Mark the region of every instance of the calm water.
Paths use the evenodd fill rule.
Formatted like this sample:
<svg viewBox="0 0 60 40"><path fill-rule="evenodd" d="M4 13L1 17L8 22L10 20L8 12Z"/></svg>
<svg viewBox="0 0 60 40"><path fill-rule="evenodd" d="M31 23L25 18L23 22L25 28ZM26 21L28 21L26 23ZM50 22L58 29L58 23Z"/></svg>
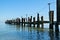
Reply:
<svg viewBox="0 0 60 40"><path fill-rule="evenodd" d="M36 28L32 27L28 27L30 26L23 27L20 25L12 25L1 23L0 24L0 40L60 40L60 33L59 32L57 33L49 31L48 27L49 27L48 23L47 25L44 25L44 27L45 29L38 28L34 27Z"/></svg>

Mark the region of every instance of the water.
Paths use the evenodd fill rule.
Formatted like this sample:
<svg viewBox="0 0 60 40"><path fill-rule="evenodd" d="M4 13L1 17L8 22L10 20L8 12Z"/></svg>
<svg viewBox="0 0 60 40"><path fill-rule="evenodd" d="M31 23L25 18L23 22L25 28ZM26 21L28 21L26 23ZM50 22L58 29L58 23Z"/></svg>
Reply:
<svg viewBox="0 0 60 40"><path fill-rule="evenodd" d="M50 31L49 31L48 27L50 26L48 25L44 25L44 29L39 28L29 27L30 26L23 27L19 25L12 25L1 23L0 24L0 40L60 40L60 33L59 32L57 33Z"/></svg>

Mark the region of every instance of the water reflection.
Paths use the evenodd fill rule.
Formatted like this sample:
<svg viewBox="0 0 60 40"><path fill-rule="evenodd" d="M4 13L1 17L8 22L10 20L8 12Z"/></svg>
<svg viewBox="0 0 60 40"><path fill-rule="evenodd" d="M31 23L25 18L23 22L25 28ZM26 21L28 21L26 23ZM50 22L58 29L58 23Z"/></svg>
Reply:
<svg viewBox="0 0 60 40"><path fill-rule="evenodd" d="M54 40L54 32L50 30L49 32L50 40Z"/></svg>
<svg viewBox="0 0 60 40"><path fill-rule="evenodd" d="M59 40L59 32L55 32L55 40Z"/></svg>
<svg viewBox="0 0 60 40"><path fill-rule="evenodd" d="M2 28L4 28L2 32L0 31L0 33L2 33L2 34L0 34L0 38L2 40L3 39L4 40L4 39L10 39L13 40L13 39L16 39L16 40L60 40L60 38L59 38L60 36L59 36L59 32L55 32L48 29L44 29L44 28L42 29L42 28L37 28L37 27L29 27L29 25L25 25L25 27L21 25L11 25L11 26L10 25L8 26L7 25L3 27L2 25ZM5 30L5 28L8 28ZM9 36L8 38L7 36ZM48 25L48 26L50 26ZM4 28L4 27L6 27ZM15 30L13 31L13 30ZM0 27L1 28L1 27ZM0 29L1 30L1 29ZM12 29L12 30L11 29ZM4 30L5 30L5 31ZM11 31L10 31L11 30ZM49 31L48 30L49 30ZM6 32L6 33L5 32Z"/></svg>
<svg viewBox="0 0 60 40"><path fill-rule="evenodd" d="M37 30L37 36L36 34L37 39L35 40L41 40L39 32L39 30Z"/></svg>
<svg viewBox="0 0 60 40"><path fill-rule="evenodd" d="M27 34L25 37L28 37L26 38L27 40L59 40L59 32L54 32L53 29L51 30L50 28L49 31L47 31L41 28L37 28L37 27L29 27L30 25L21 26L22 34L23 34L22 36L24 37L23 35L26 35L22 33L26 32ZM17 30L20 30L20 25L16 25L16 28ZM25 30L27 30L27 32ZM27 26L25 27L25 26Z"/></svg>
<svg viewBox="0 0 60 40"><path fill-rule="evenodd" d="M49 32L50 40L59 40L59 32L55 32L50 30Z"/></svg>
<svg viewBox="0 0 60 40"><path fill-rule="evenodd" d="M29 26L28 28L28 33L29 31L28 35L28 39L30 40L34 39L33 38L32 34L33 36L32 30Z"/></svg>
<svg viewBox="0 0 60 40"><path fill-rule="evenodd" d="M20 25L16 25L16 30L20 31Z"/></svg>

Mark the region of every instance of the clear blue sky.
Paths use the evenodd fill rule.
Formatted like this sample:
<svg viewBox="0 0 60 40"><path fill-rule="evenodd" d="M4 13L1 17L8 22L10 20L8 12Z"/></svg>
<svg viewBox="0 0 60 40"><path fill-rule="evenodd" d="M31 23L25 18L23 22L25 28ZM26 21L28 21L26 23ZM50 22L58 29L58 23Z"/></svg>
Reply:
<svg viewBox="0 0 60 40"><path fill-rule="evenodd" d="M37 15L37 11L40 15L41 16L39 17L44 16L44 20L48 20L49 15L48 17L49 13L48 12L48 4L50 1L51 5L51 10L54 10L55 11L54 16L55 18L56 16L56 10L55 12L56 8L56 0L0 0L0 21L1 21L14 18L14 19L18 17L22 17L20 16L25 17L26 17L26 13L28 16L32 16L30 15L35 16Z"/></svg>

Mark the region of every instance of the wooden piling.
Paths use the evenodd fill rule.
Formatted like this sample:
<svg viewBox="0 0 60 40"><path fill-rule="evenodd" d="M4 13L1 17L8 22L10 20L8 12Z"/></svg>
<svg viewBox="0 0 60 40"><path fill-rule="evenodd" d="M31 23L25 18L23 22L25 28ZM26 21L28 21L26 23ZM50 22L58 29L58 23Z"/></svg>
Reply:
<svg viewBox="0 0 60 40"><path fill-rule="evenodd" d="M31 18L29 19L30 21L30 28L31 26Z"/></svg>
<svg viewBox="0 0 60 40"><path fill-rule="evenodd" d="M39 20L39 12L37 15L37 27L40 27Z"/></svg>
<svg viewBox="0 0 60 40"><path fill-rule="evenodd" d="M41 28L45 28L43 26L43 16L41 16L41 20L42 24L41 22Z"/></svg>
<svg viewBox="0 0 60 40"><path fill-rule="evenodd" d="M34 16L33 18L33 22L34 24L33 24L35 28L35 18Z"/></svg>
<svg viewBox="0 0 60 40"><path fill-rule="evenodd" d="M24 27L25 25L25 17L24 19Z"/></svg>
<svg viewBox="0 0 60 40"><path fill-rule="evenodd" d="M49 13L49 17L50 25L49 29L52 29L53 31L53 27L54 15L54 11L50 11Z"/></svg>
<svg viewBox="0 0 60 40"><path fill-rule="evenodd" d="M32 18L28 17L28 23L30 24L28 24L31 28L31 19Z"/></svg>
<svg viewBox="0 0 60 40"><path fill-rule="evenodd" d="M59 25L58 27L59 23L57 21L55 24L55 32L59 32Z"/></svg>
<svg viewBox="0 0 60 40"><path fill-rule="evenodd" d="M32 15L31 17L31 23L32 21Z"/></svg>
<svg viewBox="0 0 60 40"><path fill-rule="evenodd" d="M22 27L23 25L23 17L22 19Z"/></svg>
<svg viewBox="0 0 60 40"><path fill-rule="evenodd" d="M16 24L19 25L20 25L20 18L16 18ZM15 25L15 21L14 23L15 20L12 20L12 21Z"/></svg>
<svg viewBox="0 0 60 40"><path fill-rule="evenodd" d="M32 21L32 17L31 15L30 22L30 28L32 24L31 25Z"/></svg>
<svg viewBox="0 0 60 40"><path fill-rule="evenodd" d="M29 16L28 18L28 23L29 21Z"/></svg>

